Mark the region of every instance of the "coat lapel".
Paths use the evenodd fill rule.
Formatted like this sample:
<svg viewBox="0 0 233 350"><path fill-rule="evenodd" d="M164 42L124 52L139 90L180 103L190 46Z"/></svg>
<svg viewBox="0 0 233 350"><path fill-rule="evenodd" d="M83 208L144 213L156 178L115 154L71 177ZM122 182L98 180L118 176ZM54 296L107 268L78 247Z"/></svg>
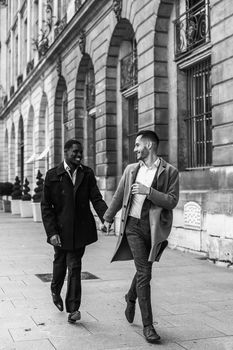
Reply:
<svg viewBox="0 0 233 350"><path fill-rule="evenodd" d="M57 174L59 177L64 174L66 173L66 171L64 167L64 163L63 162L59 164L57 168Z"/></svg>
<svg viewBox="0 0 233 350"><path fill-rule="evenodd" d="M159 177L165 169L167 164L165 160L161 158L159 159L161 159L158 171L158 179Z"/></svg>
<svg viewBox="0 0 233 350"><path fill-rule="evenodd" d="M138 165L137 163L134 169L133 169L129 172L129 176L128 189L127 202L126 200L127 204L128 209L131 203L132 197L131 187L134 182L135 182L138 171L140 167L139 163Z"/></svg>
<svg viewBox="0 0 233 350"><path fill-rule="evenodd" d="M140 167L140 164L137 164L135 168L132 170L131 170L129 182L130 186L135 182L138 171Z"/></svg>
<svg viewBox="0 0 233 350"><path fill-rule="evenodd" d="M74 189L74 195L75 195L77 190L81 183L84 177L84 171L82 167L79 167L77 170L76 179Z"/></svg>

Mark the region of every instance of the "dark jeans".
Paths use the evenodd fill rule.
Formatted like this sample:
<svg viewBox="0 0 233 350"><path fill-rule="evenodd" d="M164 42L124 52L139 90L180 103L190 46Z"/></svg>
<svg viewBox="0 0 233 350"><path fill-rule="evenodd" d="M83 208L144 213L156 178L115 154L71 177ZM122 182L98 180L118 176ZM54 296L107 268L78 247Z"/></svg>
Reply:
<svg viewBox="0 0 233 350"><path fill-rule="evenodd" d="M152 263L147 261L148 259L151 247L151 243L150 228L149 223L146 219L145 221L131 217L128 217L126 228L126 236L133 256L136 269L136 273L133 279L131 286L129 290L128 295L129 300L134 301L138 298L139 305L141 312L143 326L147 326L152 324L153 320L151 302L151 290L150 286L152 267Z"/></svg>
<svg viewBox="0 0 233 350"><path fill-rule="evenodd" d="M62 287L63 286L66 274L66 270L68 269L67 291L66 296L65 303L67 312L71 313L78 310L80 306L81 302L81 260L85 250L85 247L72 251L67 251L57 247L54 247L55 255L54 253L53 270L53 276L51 286L51 291L56 294L60 295Z"/></svg>

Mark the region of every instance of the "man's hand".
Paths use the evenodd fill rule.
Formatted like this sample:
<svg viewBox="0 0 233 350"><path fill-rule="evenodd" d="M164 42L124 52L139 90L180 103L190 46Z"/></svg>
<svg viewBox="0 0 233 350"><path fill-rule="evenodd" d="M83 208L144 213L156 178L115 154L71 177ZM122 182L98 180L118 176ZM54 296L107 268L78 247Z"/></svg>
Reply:
<svg viewBox="0 0 233 350"><path fill-rule="evenodd" d="M108 234L109 234L112 223L110 223L106 221L104 221L103 227L103 231L107 233Z"/></svg>
<svg viewBox="0 0 233 350"><path fill-rule="evenodd" d="M150 187L148 187L140 183L135 183L131 186L131 190L132 194L134 194L149 195L150 193Z"/></svg>
<svg viewBox="0 0 233 350"><path fill-rule="evenodd" d="M60 236L57 234L53 235L50 239L50 243L54 246L61 247L61 243Z"/></svg>

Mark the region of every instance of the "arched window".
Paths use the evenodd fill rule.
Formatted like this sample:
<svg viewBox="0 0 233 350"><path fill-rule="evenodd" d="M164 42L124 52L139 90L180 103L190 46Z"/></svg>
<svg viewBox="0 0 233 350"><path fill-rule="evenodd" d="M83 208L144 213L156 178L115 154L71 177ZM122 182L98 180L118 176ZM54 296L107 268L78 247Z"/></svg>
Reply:
<svg viewBox="0 0 233 350"><path fill-rule="evenodd" d="M18 141L18 164L19 174L21 182L22 184L24 180L24 128L23 119L21 115L19 122L19 126Z"/></svg>
<svg viewBox="0 0 233 350"><path fill-rule="evenodd" d="M64 149L64 145L67 140L68 134L68 95L66 89L63 93L62 98L62 121L61 119L62 127L62 150Z"/></svg>
<svg viewBox="0 0 233 350"><path fill-rule="evenodd" d="M135 156L133 151L136 135L138 131L138 105L137 82L137 77L138 73L137 68L137 52L136 43L135 39L127 41L123 41L120 47L119 61L120 77L120 89L122 96L122 106L123 144L123 162L123 168L129 163L135 162Z"/></svg>
<svg viewBox="0 0 233 350"><path fill-rule="evenodd" d="M96 146L95 148L96 140L95 134L96 132L96 120L95 97L95 82L94 71L93 66L91 60L89 60L88 69L86 74L85 85L85 95L86 105L87 123L86 128L87 126L87 160L88 166L90 166L95 172L96 162Z"/></svg>

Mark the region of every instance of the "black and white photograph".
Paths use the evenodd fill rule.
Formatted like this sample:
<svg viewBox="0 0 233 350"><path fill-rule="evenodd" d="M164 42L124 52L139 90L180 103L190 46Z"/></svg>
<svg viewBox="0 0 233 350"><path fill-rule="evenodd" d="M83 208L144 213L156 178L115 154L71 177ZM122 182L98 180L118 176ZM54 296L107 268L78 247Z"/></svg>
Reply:
<svg viewBox="0 0 233 350"><path fill-rule="evenodd" d="M233 0L0 0L0 350L233 350Z"/></svg>

